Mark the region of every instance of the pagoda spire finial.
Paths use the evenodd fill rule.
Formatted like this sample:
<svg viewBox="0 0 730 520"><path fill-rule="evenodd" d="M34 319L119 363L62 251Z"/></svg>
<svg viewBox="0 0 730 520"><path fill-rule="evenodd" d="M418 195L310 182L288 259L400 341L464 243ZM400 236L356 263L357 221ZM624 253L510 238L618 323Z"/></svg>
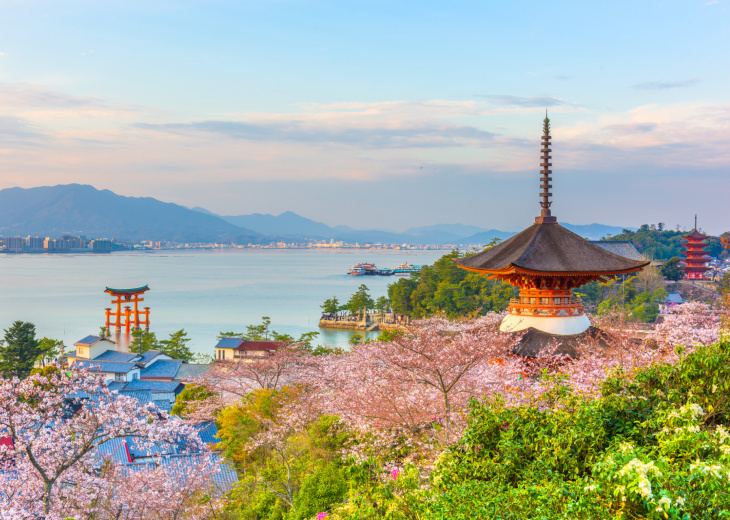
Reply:
<svg viewBox="0 0 730 520"><path fill-rule="evenodd" d="M553 194L549 191L552 187L551 167L550 128L550 121L548 117L547 108L543 126L541 157L541 200L540 204L542 208L540 216L535 219L537 223L552 223L557 222L557 218L551 215L550 207L553 202L549 199Z"/></svg>
<svg viewBox="0 0 730 520"><path fill-rule="evenodd" d="M694 229L697 230L697 214L695 214L695 222Z"/></svg>

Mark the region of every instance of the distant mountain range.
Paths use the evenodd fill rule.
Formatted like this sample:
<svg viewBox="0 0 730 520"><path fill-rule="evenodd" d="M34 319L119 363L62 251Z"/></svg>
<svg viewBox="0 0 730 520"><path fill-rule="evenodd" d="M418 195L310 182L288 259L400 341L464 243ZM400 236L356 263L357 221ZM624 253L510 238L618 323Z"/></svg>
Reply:
<svg viewBox="0 0 730 520"><path fill-rule="evenodd" d="M23 236L30 235L58 237L64 234L82 235L133 241L143 240L185 242L210 242L269 243L275 241L333 240L351 243L386 243L475 245L488 243L494 238L506 239L516 233L461 224L442 224L412 228L401 233L379 230L359 230L344 226L329 226L288 211L277 216L258 213L234 216L220 216L200 207L190 208L149 198L140 198L120 196L108 190L100 190L88 185L71 184L27 189L15 188L0 190L0 236ZM619 234L623 228L599 224L575 225L563 223L565 227L587 238L596 240L608 234Z"/></svg>

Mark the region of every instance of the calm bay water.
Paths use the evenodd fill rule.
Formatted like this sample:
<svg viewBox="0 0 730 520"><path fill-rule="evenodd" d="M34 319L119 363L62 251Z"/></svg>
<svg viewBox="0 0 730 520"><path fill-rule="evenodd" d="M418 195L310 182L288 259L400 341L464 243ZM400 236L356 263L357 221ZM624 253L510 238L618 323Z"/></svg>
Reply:
<svg viewBox="0 0 730 520"><path fill-rule="evenodd" d="M336 295L343 302L364 282L374 298L387 294L386 286L399 277L355 277L345 274L351 266L360 262L373 262L379 267L393 267L404 262L418 265L431 264L446 251L289 250L209 251L167 251L116 253L109 255L0 255L0 328L5 329L15 320L31 321L36 325L38 335L61 339L68 347L88 334L97 334L105 319L105 308L110 306L111 297L103 292L105 287L126 288L150 284L143 306L151 307L151 330L164 340L172 332L184 328L191 339L190 345L195 352L212 353L219 331L243 331L246 325L259 323L262 316L271 316L273 329L297 337L302 333L318 329L321 302ZM343 347L354 332L323 330L318 338L318 344Z"/></svg>

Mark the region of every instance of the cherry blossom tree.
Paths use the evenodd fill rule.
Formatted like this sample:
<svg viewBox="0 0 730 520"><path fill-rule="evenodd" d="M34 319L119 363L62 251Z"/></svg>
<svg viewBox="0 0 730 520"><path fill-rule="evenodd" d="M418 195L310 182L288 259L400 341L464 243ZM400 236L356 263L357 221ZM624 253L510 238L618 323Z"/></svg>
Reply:
<svg viewBox="0 0 730 520"><path fill-rule="evenodd" d="M59 370L34 375L22 381L16 378L0 382L0 450L0 518L24 519L29 518L59 519L68 517L81 518L115 518L119 516L95 515L102 496L124 510L131 502L120 494L119 480L106 477L112 475L121 475L122 468L113 468L114 462L103 458L99 449L103 443L132 438L139 449L150 450L155 446L173 444L184 451L203 455L209 452L192 427L178 420L172 420L153 406L145 407L136 400L110 391L98 377L88 372ZM131 471L143 467L138 464L125 466L127 484L143 477L149 483L142 496L173 503L171 491L177 483L193 496L197 490L186 486L169 471Z"/></svg>
<svg viewBox="0 0 730 520"><path fill-rule="evenodd" d="M239 361L224 360L215 362L212 368L204 375L193 380L194 383L204 387L214 395L203 400L188 403L188 419L195 421L203 421L213 419L219 411L229 404L238 401L253 390L259 389L278 390L288 384L296 383L299 379L301 372L312 365L314 356L297 344L284 346L268 356L247 358Z"/></svg>
<svg viewBox="0 0 730 520"><path fill-rule="evenodd" d="M506 385L512 385L520 376L523 362L512 354L512 348L518 336L499 333L500 315L489 314L473 320L451 321L444 318L433 318L416 322L408 331L398 335L392 341L368 343L354 346L350 353L322 358L317 370L309 372L309 383L323 392L323 399L331 413L337 413L358 428L397 429L414 434L435 423L443 425L448 439L454 422L466 408L471 397L482 397L488 392L504 390Z"/></svg>
<svg viewBox="0 0 730 520"><path fill-rule="evenodd" d="M699 345L707 345L717 342L720 336L720 330L722 319L722 310L713 309L707 304L699 302L688 302L674 308L655 329L652 338L661 346L672 349L679 346L691 349L693 347Z"/></svg>

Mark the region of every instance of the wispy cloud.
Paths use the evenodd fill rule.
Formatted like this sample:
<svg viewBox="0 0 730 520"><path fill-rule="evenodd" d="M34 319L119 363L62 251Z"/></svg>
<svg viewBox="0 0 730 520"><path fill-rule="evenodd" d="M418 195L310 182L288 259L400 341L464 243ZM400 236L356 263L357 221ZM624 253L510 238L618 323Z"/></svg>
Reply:
<svg viewBox="0 0 730 520"><path fill-rule="evenodd" d="M646 90L655 91L679 88L686 88L698 83L701 80L695 79L685 79L687 80L665 81L655 81L642 83L631 86L633 88L639 90Z"/></svg>
<svg viewBox="0 0 730 520"><path fill-rule="evenodd" d="M94 53L96 51L92 50L88 50L80 53L81 56L86 56Z"/></svg>
<svg viewBox="0 0 730 520"><path fill-rule="evenodd" d="M7 116L0 116L0 140L8 142L9 141L16 143L23 141L39 141L47 137L43 134L33 130L29 122L17 117Z"/></svg>
<svg viewBox="0 0 730 520"><path fill-rule="evenodd" d="M718 0L712 0L705 3L704 6L708 6L720 4Z"/></svg>
<svg viewBox="0 0 730 520"><path fill-rule="evenodd" d="M275 142L293 142L305 144L329 144L352 145L367 148L401 148L446 147L469 145L483 146L490 143L497 134L473 127L436 122L416 124L400 124L389 127L384 126L363 128L343 125L326 126L296 121L283 123L266 122L258 123L235 121L211 121L169 124L138 124L140 128L180 133L192 131L214 133L233 139Z"/></svg>
<svg viewBox="0 0 730 520"><path fill-rule="evenodd" d="M567 104L565 101L554 97L521 97L509 95L476 95L480 98L486 99L495 104L502 106L513 106L527 108L535 108L561 106Z"/></svg>
<svg viewBox="0 0 730 520"><path fill-rule="evenodd" d="M6 56L6 53L2 52L0 52L0 57L5 56Z"/></svg>

